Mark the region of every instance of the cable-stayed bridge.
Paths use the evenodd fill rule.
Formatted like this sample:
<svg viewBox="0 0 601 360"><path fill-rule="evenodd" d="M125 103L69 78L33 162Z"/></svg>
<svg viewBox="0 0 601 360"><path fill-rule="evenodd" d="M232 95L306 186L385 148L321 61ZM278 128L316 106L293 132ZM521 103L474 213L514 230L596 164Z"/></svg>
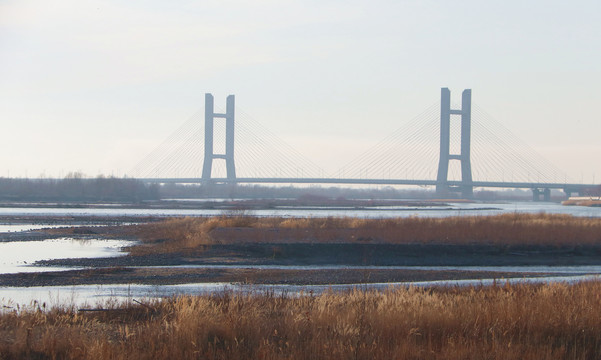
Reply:
<svg viewBox="0 0 601 360"><path fill-rule="evenodd" d="M362 184L435 186L438 194L443 197L457 191L465 198L471 198L474 188L515 188L532 189L534 198L549 200L551 189L561 189L569 195L597 185L574 183L559 169L481 109L471 103L471 90L464 90L459 104L451 103L450 90L442 88L440 104L431 105L424 112L394 131L354 160L346 164L334 173L328 174L312 161L305 157L251 117L235 107L234 95L228 96L225 111L215 112L213 95L205 94L205 112L196 114L179 128L135 167L130 175L148 182L173 183L221 183Z"/></svg>

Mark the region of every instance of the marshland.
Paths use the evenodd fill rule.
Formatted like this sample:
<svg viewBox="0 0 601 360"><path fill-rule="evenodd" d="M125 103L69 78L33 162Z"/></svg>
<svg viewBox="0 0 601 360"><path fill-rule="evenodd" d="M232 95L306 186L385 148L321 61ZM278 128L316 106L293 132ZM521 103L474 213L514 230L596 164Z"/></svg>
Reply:
<svg viewBox="0 0 601 360"><path fill-rule="evenodd" d="M84 268L40 273L0 274L2 286L34 286L100 284L148 284L161 285L217 283L248 284L250 291L221 290L146 298L134 295L93 304L36 302L6 305L0 317L0 358L143 358L160 357L229 359L242 358L288 359L307 358L350 359L509 358L592 359L601 355L601 282L594 280L528 283L518 279L549 276L543 269L533 273L502 271L510 266L568 267L584 269L578 275L597 274L589 270L601 264L601 218L539 213L510 213L490 216L410 217L376 219L349 217L296 218L255 216L241 211L211 217L139 218L126 225L104 224L100 226L81 224L77 227L56 227L35 231L40 237L120 239L130 241L118 257L43 260L36 265ZM476 283L468 286L412 286L416 281L495 279L490 286ZM261 284L295 285L294 291L270 291ZM321 291L313 291L311 285L321 285Z"/></svg>
<svg viewBox="0 0 601 360"><path fill-rule="evenodd" d="M42 260L35 264L47 267L57 266L79 268L74 270L39 273L0 275L0 286L32 286L98 284L136 284L231 283L313 285L405 282L462 279L487 279L546 275L540 272L531 274L503 271L507 266L600 266L601 219L577 217L566 215L512 213L492 216L467 216L440 218L416 218L362 219L346 217L307 218L260 217L241 214L231 214L214 217L194 217L153 219L148 222L122 226L88 226L46 229L44 234L62 238L125 239L135 242L123 249L123 256ZM479 271L477 267L496 266L496 270ZM437 269L444 266L465 267L457 270Z"/></svg>

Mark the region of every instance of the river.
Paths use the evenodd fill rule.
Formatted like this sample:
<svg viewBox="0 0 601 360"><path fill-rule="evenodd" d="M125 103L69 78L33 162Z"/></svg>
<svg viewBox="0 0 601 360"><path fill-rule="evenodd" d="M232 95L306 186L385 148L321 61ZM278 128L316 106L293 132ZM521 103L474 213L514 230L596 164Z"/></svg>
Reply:
<svg viewBox="0 0 601 360"><path fill-rule="evenodd" d="M451 203L447 205L425 206L387 206L368 208L345 209L329 207L282 207L274 209L248 210L246 214L260 216L309 217L345 216L367 218L409 217L413 216L424 217L437 217L483 215L491 215L516 212L525 213L536 213L541 212L557 214L567 214L585 217L601 217L601 207L563 206L559 203L543 202L476 202L472 203ZM90 208L42 207L0 207L0 215L29 216L41 217L48 216L86 216L109 217L146 216L215 216L224 214L224 210L196 209L175 209L171 208L157 209L144 209L122 207Z"/></svg>

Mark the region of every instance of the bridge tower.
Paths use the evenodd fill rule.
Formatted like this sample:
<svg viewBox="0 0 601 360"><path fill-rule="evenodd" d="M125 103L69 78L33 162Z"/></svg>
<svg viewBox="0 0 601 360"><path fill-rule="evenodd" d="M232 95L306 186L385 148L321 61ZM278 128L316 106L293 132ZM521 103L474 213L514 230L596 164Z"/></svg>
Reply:
<svg viewBox="0 0 601 360"><path fill-rule="evenodd" d="M473 194L472 175L470 157L471 119L471 89L465 89L462 94L462 106L460 110L450 109L450 90L447 88L441 88L440 142L440 154L436 190L437 194L443 196L447 194L451 191L460 191L463 198L471 198ZM451 115L461 115L461 141L460 154L450 154L450 127ZM449 185L448 174L449 164L450 160L459 160L461 163L461 185L454 188Z"/></svg>
<svg viewBox="0 0 601 360"><path fill-rule="evenodd" d="M212 94L206 92L205 97L205 130L204 153L204 158L202 174L202 178L203 182L211 181L213 160L216 159L224 159L226 163L227 181L235 182L236 176L234 158L234 125L235 99L235 95L228 95L226 102L226 114L214 113L214 98ZM215 154L213 145L214 135L214 124L215 118L221 118L225 119L226 125L225 154Z"/></svg>

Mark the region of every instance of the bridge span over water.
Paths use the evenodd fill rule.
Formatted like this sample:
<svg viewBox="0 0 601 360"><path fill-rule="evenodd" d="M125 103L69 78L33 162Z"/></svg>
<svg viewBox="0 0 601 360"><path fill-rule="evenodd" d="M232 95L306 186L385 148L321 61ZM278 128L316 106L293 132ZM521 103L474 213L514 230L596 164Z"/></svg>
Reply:
<svg viewBox="0 0 601 360"><path fill-rule="evenodd" d="M137 178L146 182L159 183L206 184L213 183L246 184L316 184L349 185L402 185L435 187L438 196L445 197L452 193L459 193L462 198L472 198L474 188L515 188L532 190L534 200L550 200L552 189L562 190L569 196L575 193L582 195L584 191L598 185L571 182L556 168L526 147L519 148L519 144L505 128L493 128L481 122L472 123L472 91L468 89L462 92L460 109L452 106L449 88L442 88L438 115L431 111L410 128L393 133L383 142L363 155L355 162L347 165L347 172L356 172L354 177L344 176L345 170L338 176L289 176L305 172L297 168L312 162L279 154L282 144L269 149L269 141L260 137L268 130L257 129L258 125L246 128L246 132L237 132L245 127L235 122L235 102L233 94L227 97L225 112L215 112L213 95L205 94L204 127L199 129L189 138L192 145L179 151L180 155L170 158L164 155L156 166L145 172L137 171ZM174 169L184 156L189 156L192 162L200 164L202 157L202 167L186 165L194 175L182 176L164 175L161 168ZM268 160L264 167L272 170L271 176L240 174L237 167L237 161L251 167L262 160ZM245 134L250 134L250 145L239 152L235 140ZM483 179L483 173L503 178L511 176L512 181ZM421 168L431 166L437 162L436 169L420 177ZM490 159L482 162L477 155L490 153ZM223 163L221 174L216 174L216 163ZM222 130L222 137L216 137L216 129L220 125ZM475 171L472 169L474 153L477 157ZM292 168L296 167L296 171L283 171L284 167ZM374 174L387 172L387 176L379 177ZM194 147L202 146L202 155ZM423 154L429 154L429 159L422 158ZM473 131L476 125L477 130L473 139ZM395 175L404 171L406 176ZM473 151L474 142L478 151Z"/></svg>
<svg viewBox="0 0 601 360"><path fill-rule="evenodd" d="M436 187L438 184L436 180L389 179L353 179L331 178L236 178L234 183L245 184L319 184L342 185L383 185L430 186ZM445 184L450 187L450 191L461 191L461 188L467 185L473 188L505 188L528 189L533 190L533 199L550 201L550 190L555 189L564 191L569 197L574 193L582 194L583 189L595 188L595 184L540 183L532 182L504 182L474 181L467 184L460 181L447 181ZM150 183L173 184L202 184L208 182L201 178L143 178L142 181ZM214 178L209 181L216 183L232 183L231 179L225 178Z"/></svg>

